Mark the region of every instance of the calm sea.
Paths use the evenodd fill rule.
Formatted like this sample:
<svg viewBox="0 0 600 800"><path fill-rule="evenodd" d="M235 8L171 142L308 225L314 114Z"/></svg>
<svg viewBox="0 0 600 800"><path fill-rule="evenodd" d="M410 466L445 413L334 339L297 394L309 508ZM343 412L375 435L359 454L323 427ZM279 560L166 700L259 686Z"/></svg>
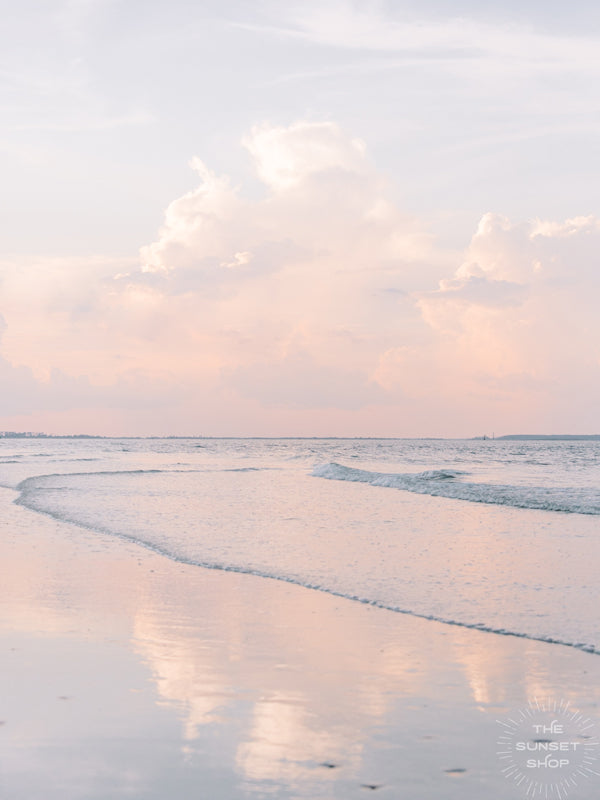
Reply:
<svg viewBox="0 0 600 800"><path fill-rule="evenodd" d="M15 500L30 509L105 534L136 542L169 558L207 568L246 572L293 583L404 613L505 634L540 639L600 652L600 583L596 577L600 560L600 441L253 439L4 439L0 441L0 484L15 490Z"/></svg>

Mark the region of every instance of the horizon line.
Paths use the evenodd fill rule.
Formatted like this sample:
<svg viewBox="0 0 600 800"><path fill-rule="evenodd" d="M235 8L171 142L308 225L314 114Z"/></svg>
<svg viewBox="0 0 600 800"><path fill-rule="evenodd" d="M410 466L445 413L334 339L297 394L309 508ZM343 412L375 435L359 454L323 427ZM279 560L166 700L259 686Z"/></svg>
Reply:
<svg viewBox="0 0 600 800"><path fill-rule="evenodd" d="M234 440L238 439L255 440L388 440L442 440L487 441L528 439L573 440L600 439L600 434L539 434L535 433L494 435L460 436L447 436L433 435L423 436L329 435L212 435L194 434L186 435L164 434L145 434L135 435L74 433L70 434L53 434L42 432L28 432L0 431L0 439L122 439L141 440L164 439L179 440L195 439L210 440Z"/></svg>

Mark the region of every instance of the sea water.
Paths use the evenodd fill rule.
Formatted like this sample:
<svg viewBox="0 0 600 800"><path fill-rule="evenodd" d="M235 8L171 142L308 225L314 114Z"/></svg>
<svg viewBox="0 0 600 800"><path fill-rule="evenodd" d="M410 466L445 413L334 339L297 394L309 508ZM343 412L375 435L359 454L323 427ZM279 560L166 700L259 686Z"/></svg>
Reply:
<svg viewBox="0 0 600 800"><path fill-rule="evenodd" d="M15 490L15 501L33 510L103 534L135 542L168 558L205 568L252 573L404 613L505 635L516 635L600 653L600 583L596 577L600 560L600 441L297 439L162 439L26 438L0 440L0 484Z"/></svg>

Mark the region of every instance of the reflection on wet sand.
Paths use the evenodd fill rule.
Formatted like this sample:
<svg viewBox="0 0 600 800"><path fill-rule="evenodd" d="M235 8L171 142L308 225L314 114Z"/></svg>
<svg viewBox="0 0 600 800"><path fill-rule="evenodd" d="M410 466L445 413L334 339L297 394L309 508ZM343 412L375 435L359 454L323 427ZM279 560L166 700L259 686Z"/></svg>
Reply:
<svg viewBox="0 0 600 800"><path fill-rule="evenodd" d="M252 798L363 798L367 786L377 786L378 796L515 800L514 788L501 776L495 753L497 714L524 706L532 696L564 697L590 714L599 699L600 658L563 647L473 631L412 618L280 582L180 565L135 547L45 519L12 505L6 508L11 531L0 543L6 577L0 611L2 643L15 656L6 664L4 685L10 687L0 731L7 755L2 768L2 782L16 800L129 796L155 800L169 796L196 796L199 785L210 799L245 800ZM588 781L579 797L595 798L598 787Z"/></svg>
<svg viewBox="0 0 600 800"><path fill-rule="evenodd" d="M582 675L585 668L598 671L595 657L565 648L424 621L264 579L205 571L197 579L181 585L179 593L167 585L157 592L157 584L135 615L134 631L136 647L153 673L161 699L179 710L185 746L204 735L199 727L219 723L234 728L236 741L234 766L249 786L283 785L306 786L315 782L315 771L335 775L363 777L382 738L404 749L379 771L389 781L398 779L409 761L428 769L433 748L423 749L423 742L456 738L456 719L459 715L465 726L479 725L480 733L459 737L465 758L489 777L495 767L493 746L476 741L483 730L493 737L496 714L526 704L530 696L567 696L588 706L599 693L587 679L593 695L583 698L580 684L569 680L574 668ZM170 597L170 607L156 607L155 597ZM227 593L217 588L222 577L227 580ZM462 775L450 767L447 774ZM202 608L201 616L189 611ZM442 774L443 761L435 768Z"/></svg>

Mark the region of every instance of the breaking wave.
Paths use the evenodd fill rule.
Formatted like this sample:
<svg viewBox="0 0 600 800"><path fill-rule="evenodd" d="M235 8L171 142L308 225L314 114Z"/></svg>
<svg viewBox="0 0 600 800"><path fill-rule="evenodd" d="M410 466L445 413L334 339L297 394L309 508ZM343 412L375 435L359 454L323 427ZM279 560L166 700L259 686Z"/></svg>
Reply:
<svg viewBox="0 0 600 800"><path fill-rule="evenodd" d="M345 466L335 462L315 466L312 472L313 476L326 479L365 483L374 486L398 489L420 494L472 502L558 512L600 515L600 491L592 488L572 487L546 487L467 482L461 479L467 473L452 469L430 470L418 473L379 473Z"/></svg>

